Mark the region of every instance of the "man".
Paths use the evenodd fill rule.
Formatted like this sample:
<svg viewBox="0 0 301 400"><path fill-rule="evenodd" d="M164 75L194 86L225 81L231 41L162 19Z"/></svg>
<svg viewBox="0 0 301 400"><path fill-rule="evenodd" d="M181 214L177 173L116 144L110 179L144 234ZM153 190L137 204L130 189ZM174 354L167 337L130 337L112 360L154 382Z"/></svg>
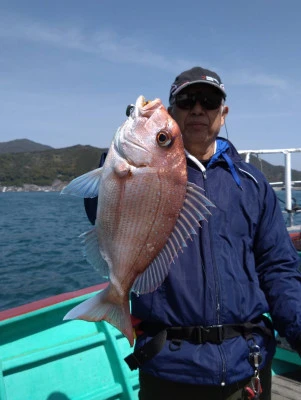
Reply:
<svg viewBox="0 0 301 400"><path fill-rule="evenodd" d="M263 314L270 312L275 327L281 335L286 337L294 348L301 350L301 275L298 271L299 259L288 235L276 196L265 178L257 169L243 161L232 144L217 136L230 109L225 105L226 92L219 76L214 72L198 67L179 74L171 88L169 112L179 125L183 138L187 158L188 180L204 188L204 194L216 205L207 221L202 222L199 232L175 261L166 280L155 292L139 296L132 294L132 314L139 323L136 328L137 340L135 353L126 359L131 368L140 367L140 399L224 399L233 400L253 398L271 399L271 361L275 351L275 342L269 321ZM86 198L86 210L92 222L90 203Z"/></svg>

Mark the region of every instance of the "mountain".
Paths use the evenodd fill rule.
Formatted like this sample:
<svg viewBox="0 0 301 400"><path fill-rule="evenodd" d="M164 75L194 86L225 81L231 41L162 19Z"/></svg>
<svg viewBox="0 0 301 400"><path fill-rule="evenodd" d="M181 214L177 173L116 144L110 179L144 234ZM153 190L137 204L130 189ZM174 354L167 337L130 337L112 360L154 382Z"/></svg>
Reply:
<svg viewBox="0 0 301 400"><path fill-rule="evenodd" d="M98 167L101 154L108 149L89 146L78 145L59 149L55 149L26 139L21 139L4 143L0 143L0 192L2 187L7 186L20 187L24 185L55 186L61 183L65 183L82 174ZM263 172L269 182L284 181L284 167L274 165L254 156L250 156L250 162ZM292 180L296 180L301 181L301 171L292 170ZM20 148L27 149L21 152Z"/></svg>
<svg viewBox="0 0 301 400"><path fill-rule="evenodd" d="M0 154L7 153L11 153L30 152L41 151L46 150L53 149L51 146L45 145L26 139L19 139L15 140L6 142L0 142Z"/></svg>
<svg viewBox="0 0 301 400"><path fill-rule="evenodd" d="M98 167L101 154L107 149L100 149L95 147L89 146L76 145L71 147L38 151L34 151L19 153L12 153L0 154L0 186L21 186L25 184L32 184L42 186L47 186L52 185L54 181L68 182L74 178L82 174Z"/></svg>

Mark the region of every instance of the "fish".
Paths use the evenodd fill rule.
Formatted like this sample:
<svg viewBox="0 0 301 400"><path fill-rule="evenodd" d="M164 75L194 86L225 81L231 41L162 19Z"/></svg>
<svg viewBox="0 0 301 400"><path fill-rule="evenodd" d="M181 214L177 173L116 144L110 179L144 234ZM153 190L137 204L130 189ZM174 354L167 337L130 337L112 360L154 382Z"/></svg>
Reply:
<svg viewBox="0 0 301 400"><path fill-rule="evenodd" d="M96 321L105 320L122 332L132 347L134 343L134 336L130 312L130 296L131 290L139 295L155 291L163 283L169 272L174 259L187 246L187 242L210 213L208 206L215 206L205 197L202 189L188 181L186 159L181 132L175 120L171 117L159 98L147 102L143 96L139 96L134 104L127 111L128 117L115 134L103 166L76 178L63 189L62 193L74 195L85 198L98 196L98 202L95 227L82 235L87 261L97 269L102 276L109 279L108 286L91 298L78 305L67 313L63 320L80 319L88 321Z"/></svg>

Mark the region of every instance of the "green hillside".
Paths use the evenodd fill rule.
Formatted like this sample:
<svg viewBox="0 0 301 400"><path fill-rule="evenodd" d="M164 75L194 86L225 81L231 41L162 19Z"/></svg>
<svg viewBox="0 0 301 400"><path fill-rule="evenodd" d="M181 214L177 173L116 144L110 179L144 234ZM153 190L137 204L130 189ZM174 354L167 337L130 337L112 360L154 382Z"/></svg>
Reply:
<svg viewBox="0 0 301 400"><path fill-rule="evenodd" d="M45 149L43 146L40 151L36 151L40 144L25 140L20 141L16 141L0 143L0 186L23 186L23 184L32 184L40 186L51 186L54 181L68 182L74 178L82 174L98 167L101 154L108 149L102 149L90 146L77 145L72 147L57 149ZM269 182L284 181L284 166L275 166L255 156L251 156L250 162L265 174ZM15 144L24 146L28 150L24 152L12 152L7 149L16 149ZM301 171L292 170L292 180L297 180L301 181ZM6 148L6 152L1 152L4 148Z"/></svg>
<svg viewBox="0 0 301 400"><path fill-rule="evenodd" d="M100 156L105 149L101 149L90 146L75 145L75 146L66 148L22 153L12 153L0 154L0 186L21 186L24 184L33 184L41 186L51 185L53 181L57 179L64 182L68 182L78 176L93 169L98 167Z"/></svg>

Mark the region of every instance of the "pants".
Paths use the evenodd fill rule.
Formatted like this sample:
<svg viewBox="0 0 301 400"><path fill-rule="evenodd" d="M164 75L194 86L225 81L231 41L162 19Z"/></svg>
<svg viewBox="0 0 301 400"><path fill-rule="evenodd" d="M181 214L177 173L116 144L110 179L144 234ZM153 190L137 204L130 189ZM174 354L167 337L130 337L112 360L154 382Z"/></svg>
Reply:
<svg viewBox="0 0 301 400"><path fill-rule="evenodd" d="M235 383L224 387L220 386L195 385L175 382L158 378L140 371L139 376L140 383L139 400L223 400L247 400L247 398L243 387L250 385L250 378ZM259 373L262 389L262 393L259 398L261 400L271 400L271 361Z"/></svg>

